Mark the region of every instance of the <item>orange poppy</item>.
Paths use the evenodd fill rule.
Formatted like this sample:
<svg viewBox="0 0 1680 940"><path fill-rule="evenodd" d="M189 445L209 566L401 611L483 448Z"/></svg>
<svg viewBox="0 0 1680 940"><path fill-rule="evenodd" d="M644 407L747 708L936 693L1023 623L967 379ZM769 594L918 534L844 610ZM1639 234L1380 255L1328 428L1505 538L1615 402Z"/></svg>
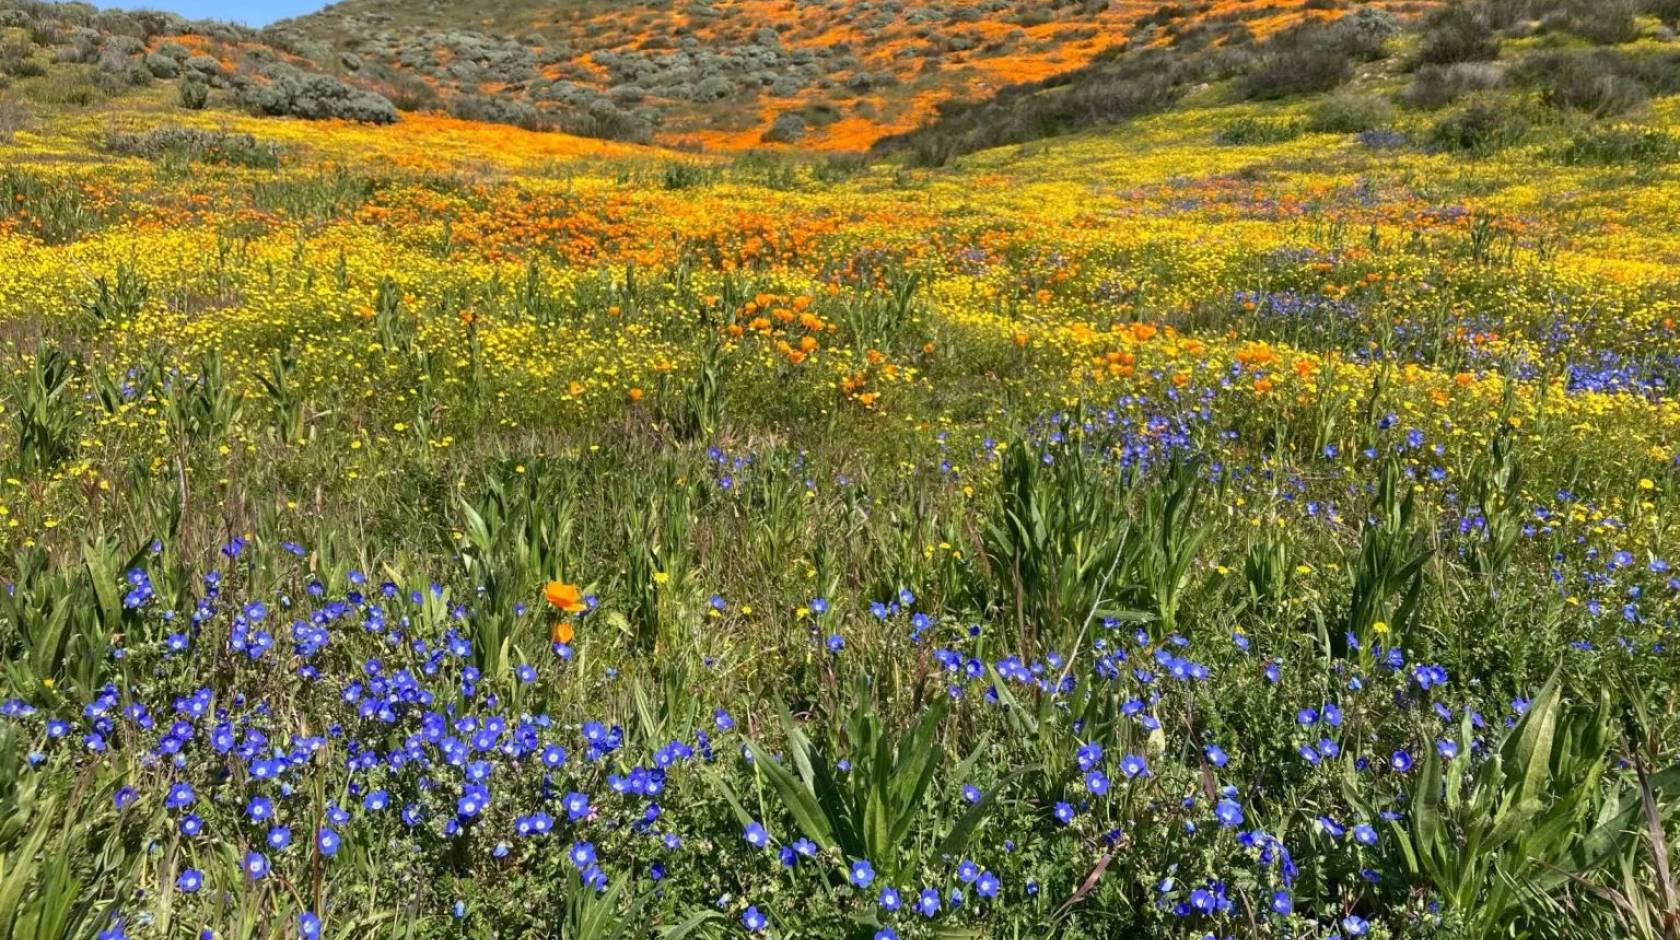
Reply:
<svg viewBox="0 0 1680 940"><path fill-rule="evenodd" d="M587 609L580 589L575 585L556 580L550 582L545 586L544 593L545 600L556 608L566 613L577 614Z"/></svg>
<svg viewBox="0 0 1680 940"><path fill-rule="evenodd" d="M574 624L568 619L556 619L551 626L551 642L558 644L569 644L573 641L575 634Z"/></svg>

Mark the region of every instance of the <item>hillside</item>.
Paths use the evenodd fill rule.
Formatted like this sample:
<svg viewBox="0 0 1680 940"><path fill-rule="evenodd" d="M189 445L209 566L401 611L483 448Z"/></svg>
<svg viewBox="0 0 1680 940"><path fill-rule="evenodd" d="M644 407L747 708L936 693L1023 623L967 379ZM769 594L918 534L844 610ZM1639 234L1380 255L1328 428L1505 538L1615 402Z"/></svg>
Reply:
<svg viewBox="0 0 1680 940"><path fill-rule="evenodd" d="M1388 102L1431 114L1468 103L1475 110L1457 130L1463 139L1500 131L1489 123L1547 123L1560 114L1612 119L1680 86L1680 4L1670 0L1485 0L1472 4L1354 2L1146 4L1125 0L1044 6L985 1L886 5L748 3L673 7L654 4L514 5L481 17L467 4L406 5L354 0L262 30L35 0L0 2L0 81L17 83L9 98L86 106L166 81L179 85L182 106L387 123L417 112L709 153L768 149L895 154L928 164L1003 144L1027 142L1171 108L1191 95L1214 100L1266 100L1330 91L1355 80Z"/></svg>
<svg viewBox="0 0 1680 940"><path fill-rule="evenodd" d="M1238 45L1256 41L1302 21L1335 18L1351 7L1345 0L1160 3L1137 0L891 0L857 3L846 0L721 0L713 2L508 3L487 10L469 3L346 0L315 14L275 25L264 33L279 44L419 100L436 96L458 112L534 123L551 119L573 129L655 139L667 144L734 150L781 142L819 149L862 149L886 135L913 129L943 100L986 96L1001 88L1073 70L1117 49L1202 42ZM1363 5L1413 12L1430 4L1380 2Z"/></svg>

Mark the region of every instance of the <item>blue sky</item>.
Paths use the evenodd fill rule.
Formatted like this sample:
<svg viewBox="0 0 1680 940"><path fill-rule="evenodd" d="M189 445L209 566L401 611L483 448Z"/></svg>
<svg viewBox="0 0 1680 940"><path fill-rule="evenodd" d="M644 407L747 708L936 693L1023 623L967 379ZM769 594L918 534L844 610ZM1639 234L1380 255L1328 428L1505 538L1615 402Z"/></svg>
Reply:
<svg viewBox="0 0 1680 940"><path fill-rule="evenodd" d="M244 23L251 26L260 26L291 16L314 11L327 5L326 0L102 0L94 0L97 6L114 6L129 9L155 9L175 12L190 18L212 18Z"/></svg>

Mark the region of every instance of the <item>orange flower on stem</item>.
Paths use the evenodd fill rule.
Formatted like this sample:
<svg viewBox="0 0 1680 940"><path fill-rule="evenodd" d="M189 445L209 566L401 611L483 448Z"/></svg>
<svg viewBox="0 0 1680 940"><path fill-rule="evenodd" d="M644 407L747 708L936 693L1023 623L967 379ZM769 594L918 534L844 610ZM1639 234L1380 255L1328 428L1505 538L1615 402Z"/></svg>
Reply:
<svg viewBox="0 0 1680 940"><path fill-rule="evenodd" d="M547 602L564 613L573 614L579 613L587 609L581 592L577 585L556 580L548 582L544 590L544 597Z"/></svg>

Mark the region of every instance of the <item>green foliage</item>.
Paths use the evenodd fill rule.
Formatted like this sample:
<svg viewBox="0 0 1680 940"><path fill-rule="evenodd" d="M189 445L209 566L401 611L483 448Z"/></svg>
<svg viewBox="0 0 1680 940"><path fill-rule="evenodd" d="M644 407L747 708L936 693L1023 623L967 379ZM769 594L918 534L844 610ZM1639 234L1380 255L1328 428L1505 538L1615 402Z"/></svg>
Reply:
<svg viewBox="0 0 1680 940"><path fill-rule="evenodd" d="M1373 641L1387 647L1404 648L1410 624L1417 611L1422 592L1424 568L1433 553L1419 524L1414 490L1404 479L1397 461L1390 459L1383 463L1369 514L1362 531L1357 559L1351 570L1351 592L1346 624L1347 635L1357 640L1362 655L1369 656ZM1345 649L1342 637L1331 637L1332 648ZM1387 637L1375 630L1378 623L1387 625Z"/></svg>
<svg viewBox="0 0 1680 940"><path fill-rule="evenodd" d="M119 900L136 881L146 853L132 826L111 810L112 774L108 768L92 768L83 781L86 791L103 801L103 806L79 805L74 797L43 786L39 775L26 763L25 744L13 727L0 728L0 938L7 940L70 940L89 936L106 927Z"/></svg>
<svg viewBox="0 0 1680 940"><path fill-rule="evenodd" d="M296 221L320 223L343 217L362 205L373 193L377 184L373 178L339 168L332 171L306 176L257 181L251 185L251 200L254 206L264 211L282 214Z"/></svg>
<svg viewBox="0 0 1680 940"><path fill-rule="evenodd" d="M1602 692L1596 705L1564 703L1560 676L1554 675L1498 744L1478 763L1464 754L1445 761L1433 749L1418 766L1407 817L1390 825L1409 875L1432 886L1462 920L1467 937L1491 937L1564 912L1553 891L1620 858L1640 841L1639 819L1655 801L1652 778L1641 771L1635 787L1601 785L1610 768L1609 698ZM1661 776L1658 786L1667 791L1680 782L1680 767ZM1458 743L1467 751L1474 736L1467 719Z"/></svg>
<svg viewBox="0 0 1680 940"><path fill-rule="evenodd" d="M867 690L861 688L844 727L848 751L841 753L831 741L814 742L787 716L782 723L787 745L786 766L758 741L747 741L754 767L800 832L824 850L837 852L842 858L867 860L886 878L909 875L939 856L960 853L991 805L983 801L973 806L939 838L924 803L945 757L938 733L948 709L944 699L935 702L896 740L887 734L867 700ZM842 756L850 760L850 768L843 773L836 771Z"/></svg>
<svg viewBox="0 0 1680 940"><path fill-rule="evenodd" d="M1603 166L1632 165L1644 168L1654 167L1680 161L1680 138L1661 129L1625 125L1593 125L1577 131L1557 152L1559 161L1569 165Z"/></svg>
<svg viewBox="0 0 1680 940"><path fill-rule="evenodd" d="M1435 148L1446 151L1487 154L1519 143L1529 132L1532 122L1525 109L1511 99L1493 96L1478 96L1462 107L1441 118L1429 129L1428 140Z"/></svg>
<svg viewBox="0 0 1680 940"><path fill-rule="evenodd" d="M686 161L668 162L663 169L663 187L668 190L681 190L708 185L716 179L717 174L715 169L703 163Z"/></svg>
<svg viewBox="0 0 1680 940"><path fill-rule="evenodd" d="M8 169L0 172L0 218L15 218L28 230L49 244L62 244L73 241L102 224L103 218L90 204L83 189L71 181L56 179L49 180L23 170Z"/></svg>
<svg viewBox="0 0 1680 940"><path fill-rule="evenodd" d="M1443 5L1432 12L1425 24L1417 55L1421 63L1440 65L1494 59L1499 55L1500 44L1488 12L1488 4L1462 3Z"/></svg>
<svg viewBox="0 0 1680 940"><path fill-rule="evenodd" d="M196 374L171 376L164 393L164 416L171 439L180 450L205 447L223 439L243 409L243 398L232 387L224 371L223 360L219 352L212 350L200 357Z"/></svg>
<svg viewBox="0 0 1680 940"><path fill-rule="evenodd" d="M1626 787L1618 791L1615 799L1605 801L1589 835L1571 856L1572 868L1552 871L1549 882L1558 884L1563 873L1612 909L1615 921L1628 937L1643 940L1671 940L1680 930L1680 882L1676 882L1672 864L1672 842L1667 831L1680 791L1680 764L1654 773L1642 753L1634 755L1636 779L1632 793ZM1597 878L1581 875L1581 871L1598 868Z"/></svg>
<svg viewBox="0 0 1680 940"><path fill-rule="evenodd" d="M269 427L280 442L290 444L303 440L305 424L305 398L296 383L296 357L288 350L276 349L270 351L268 372L257 376L273 412L273 418Z"/></svg>
<svg viewBox="0 0 1680 940"><path fill-rule="evenodd" d="M112 668L111 646L129 625L118 590L120 573L132 565L135 559L119 557L112 541L96 538L83 545L79 566L56 566L38 549L25 549L14 558L16 576L9 591L0 597L0 642L4 642L6 670L13 687L43 701L51 701L61 694L85 694L97 688Z"/></svg>
<svg viewBox="0 0 1680 940"><path fill-rule="evenodd" d="M991 599L1005 611L1026 644L1039 638L1057 643L1104 608L1119 593L1115 575L1136 552L1132 524L1125 511L1129 487L1122 477L1103 467L1094 449L1078 439L1054 450L1049 460L1027 438L1016 438L1000 455L998 494L983 536L990 584L1004 587L1004 593ZM1161 539L1173 538L1174 533L1155 533Z"/></svg>
<svg viewBox="0 0 1680 940"><path fill-rule="evenodd" d="M78 363L62 349L43 340L38 343L25 368L12 373L8 386L9 406L7 410L14 435L13 461L20 473L28 474L51 470L73 454L77 446L78 420L70 395L71 385L79 369Z"/></svg>
<svg viewBox="0 0 1680 940"><path fill-rule="evenodd" d="M118 263L113 279L102 275L94 279L95 295L81 304L85 318L96 329L112 327L130 320L140 312L150 295L149 283L132 264Z"/></svg>
<svg viewBox="0 0 1680 940"><path fill-rule="evenodd" d="M373 326L382 349L404 354L412 353L416 326L412 319L405 315L402 292L395 281L389 277L382 277L377 287L373 305Z"/></svg>
<svg viewBox="0 0 1680 940"><path fill-rule="evenodd" d="M645 895L624 903L624 894L633 881L627 877L614 883L602 892L598 893L582 885L577 878L567 878L565 926L562 931L566 937L581 940L625 940L646 935L642 914L649 898Z"/></svg>
<svg viewBox="0 0 1680 940"><path fill-rule="evenodd" d="M486 676L504 676L516 644L530 654L548 643L547 636L516 636L515 627L520 621L516 608L537 598L542 583L570 576L575 519L571 471L564 463L545 461L529 467L510 463L486 480L476 497L459 501L462 541L459 557L463 573L481 594L471 625L474 662Z"/></svg>
<svg viewBox="0 0 1680 940"><path fill-rule="evenodd" d="M1218 143L1229 145L1249 145L1285 142L1300 137L1308 128L1297 121L1268 120L1255 117L1242 117L1228 124L1216 133L1215 138Z"/></svg>
<svg viewBox="0 0 1680 940"><path fill-rule="evenodd" d="M669 408L668 420L674 432L684 440L713 440L721 429L725 418L730 369L728 355L715 333L703 347L694 375L675 396L676 400ZM672 396L669 376L662 376L661 401L668 401Z"/></svg>
<svg viewBox="0 0 1680 940"><path fill-rule="evenodd" d="M1526 521L1522 494L1523 474L1517 443L1516 429L1511 420L1515 392L1508 387L1499 425L1485 451L1471 468L1467 490L1470 505L1480 512L1483 523L1481 536L1468 547L1467 561L1470 572L1490 579L1500 578L1507 570Z"/></svg>
<svg viewBox="0 0 1680 940"><path fill-rule="evenodd" d="M1347 93L1338 93L1329 96L1314 104L1308 118L1307 129L1317 132L1340 133L1355 133L1389 126L1393 118L1393 108L1387 100L1379 97Z"/></svg>
<svg viewBox="0 0 1680 940"><path fill-rule="evenodd" d="M1250 602L1264 612L1274 611L1286 598L1292 567L1290 555L1290 541L1278 532L1264 529L1254 535L1244 555L1243 574Z"/></svg>
<svg viewBox="0 0 1680 940"><path fill-rule="evenodd" d="M693 521L694 490L691 484L680 482L674 464L667 462L628 482L625 487L624 536L625 553L624 576L626 625L638 648L659 657L673 654L693 646L684 636L685 619L698 613L686 606L684 593L693 562L691 532Z"/></svg>
<svg viewBox="0 0 1680 940"><path fill-rule="evenodd" d="M1193 96L1187 121L972 160L974 173L867 173L867 161L633 159L531 166L493 154L449 177L316 165L319 154L211 132L117 135L87 162L23 170L75 115L38 114L2 181L10 256L42 271L12 301L0 526L13 550L0 570L0 940L91 935L120 914L133 937L295 937L300 911L321 912L326 938L710 938L738 934L747 904L768 914L773 937L1202 937L1660 938L1675 933L1674 651L1673 291L1610 187L1661 179L1667 131L1565 116L1529 57L1583 51L1581 5L1477 4L1501 57L1421 67L1411 79L1463 107L1426 118L1389 107L1399 65L1349 65L1385 53L1394 23L1358 4L1334 28L1259 42L1239 20L1187 8L1155 11L1158 40L980 104L948 103L931 131L882 148L940 164L979 146L1120 121ZM1473 155L1532 138L1574 173L1522 151L1475 163L1324 138L1257 163L1213 149L1210 134L1233 145L1453 122L1436 146ZM1660 90L1665 39L1650 38L1576 62ZM1286 106L1230 103L1319 86L1356 72L1359 89ZM391 154L456 162L471 154L466 133L421 154L408 128ZM104 222L112 181L140 202L121 229L77 243ZM887 885L940 896L938 917L881 907ZM542 590L550 579L579 585L587 610L557 618ZM274 827L291 827L260 880L240 867ZM203 837L163 802L176 782L192 784ZM1580 221L1536 213L1549 172ZM1037 177L1045 184L999 202L979 182ZM693 225L663 218L688 189L705 198ZM173 57L167 36L135 21L124 35ZM1561 657L1566 669L1519 718L1519 705ZM278 818L258 825L246 806L274 796ZM314 842L327 820L342 842L330 859ZM186 866L203 870L206 891L175 889ZM876 867L869 889L847 879L854 858ZM740 838L748 820L772 830L769 848ZM799 364L784 352L806 335L819 342ZM345 73L383 83L373 57ZM1003 15L1055 22L1054 5ZM1231 908L1186 914L1216 892Z"/></svg>
<svg viewBox="0 0 1680 940"><path fill-rule="evenodd" d="M181 127L163 127L144 132L108 132L104 144L106 151L119 155L140 157L161 162L194 163L236 166L257 169L274 169L279 166L282 153L281 147L249 134Z"/></svg>
<svg viewBox="0 0 1680 940"><path fill-rule="evenodd" d="M197 111L207 107L210 93L209 85L205 82L197 79L187 78L180 81L178 85L178 103L183 109Z"/></svg>
<svg viewBox="0 0 1680 940"><path fill-rule="evenodd" d="M847 181L867 171L869 167L869 158L867 154L852 154L842 153L827 156L811 165L810 172L813 180L819 183L831 185Z"/></svg>
<svg viewBox="0 0 1680 940"><path fill-rule="evenodd" d="M926 279L920 272L895 268L886 273L885 291L872 292L849 303L844 309L843 318L853 348L860 356L869 350L896 351L912 344L917 337L916 326L924 308L918 297L925 292Z"/></svg>
<svg viewBox="0 0 1680 940"><path fill-rule="evenodd" d="M1195 564L1213 528L1206 518L1198 518L1204 487L1201 461L1174 456L1162 478L1149 487L1136 527L1138 548L1130 557L1129 581L1125 595L1135 600L1139 608L1153 615L1161 637L1179 630L1181 605L1191 585ZM1110 610L1103 615L1113 617L1117 614Z"/></svg>

